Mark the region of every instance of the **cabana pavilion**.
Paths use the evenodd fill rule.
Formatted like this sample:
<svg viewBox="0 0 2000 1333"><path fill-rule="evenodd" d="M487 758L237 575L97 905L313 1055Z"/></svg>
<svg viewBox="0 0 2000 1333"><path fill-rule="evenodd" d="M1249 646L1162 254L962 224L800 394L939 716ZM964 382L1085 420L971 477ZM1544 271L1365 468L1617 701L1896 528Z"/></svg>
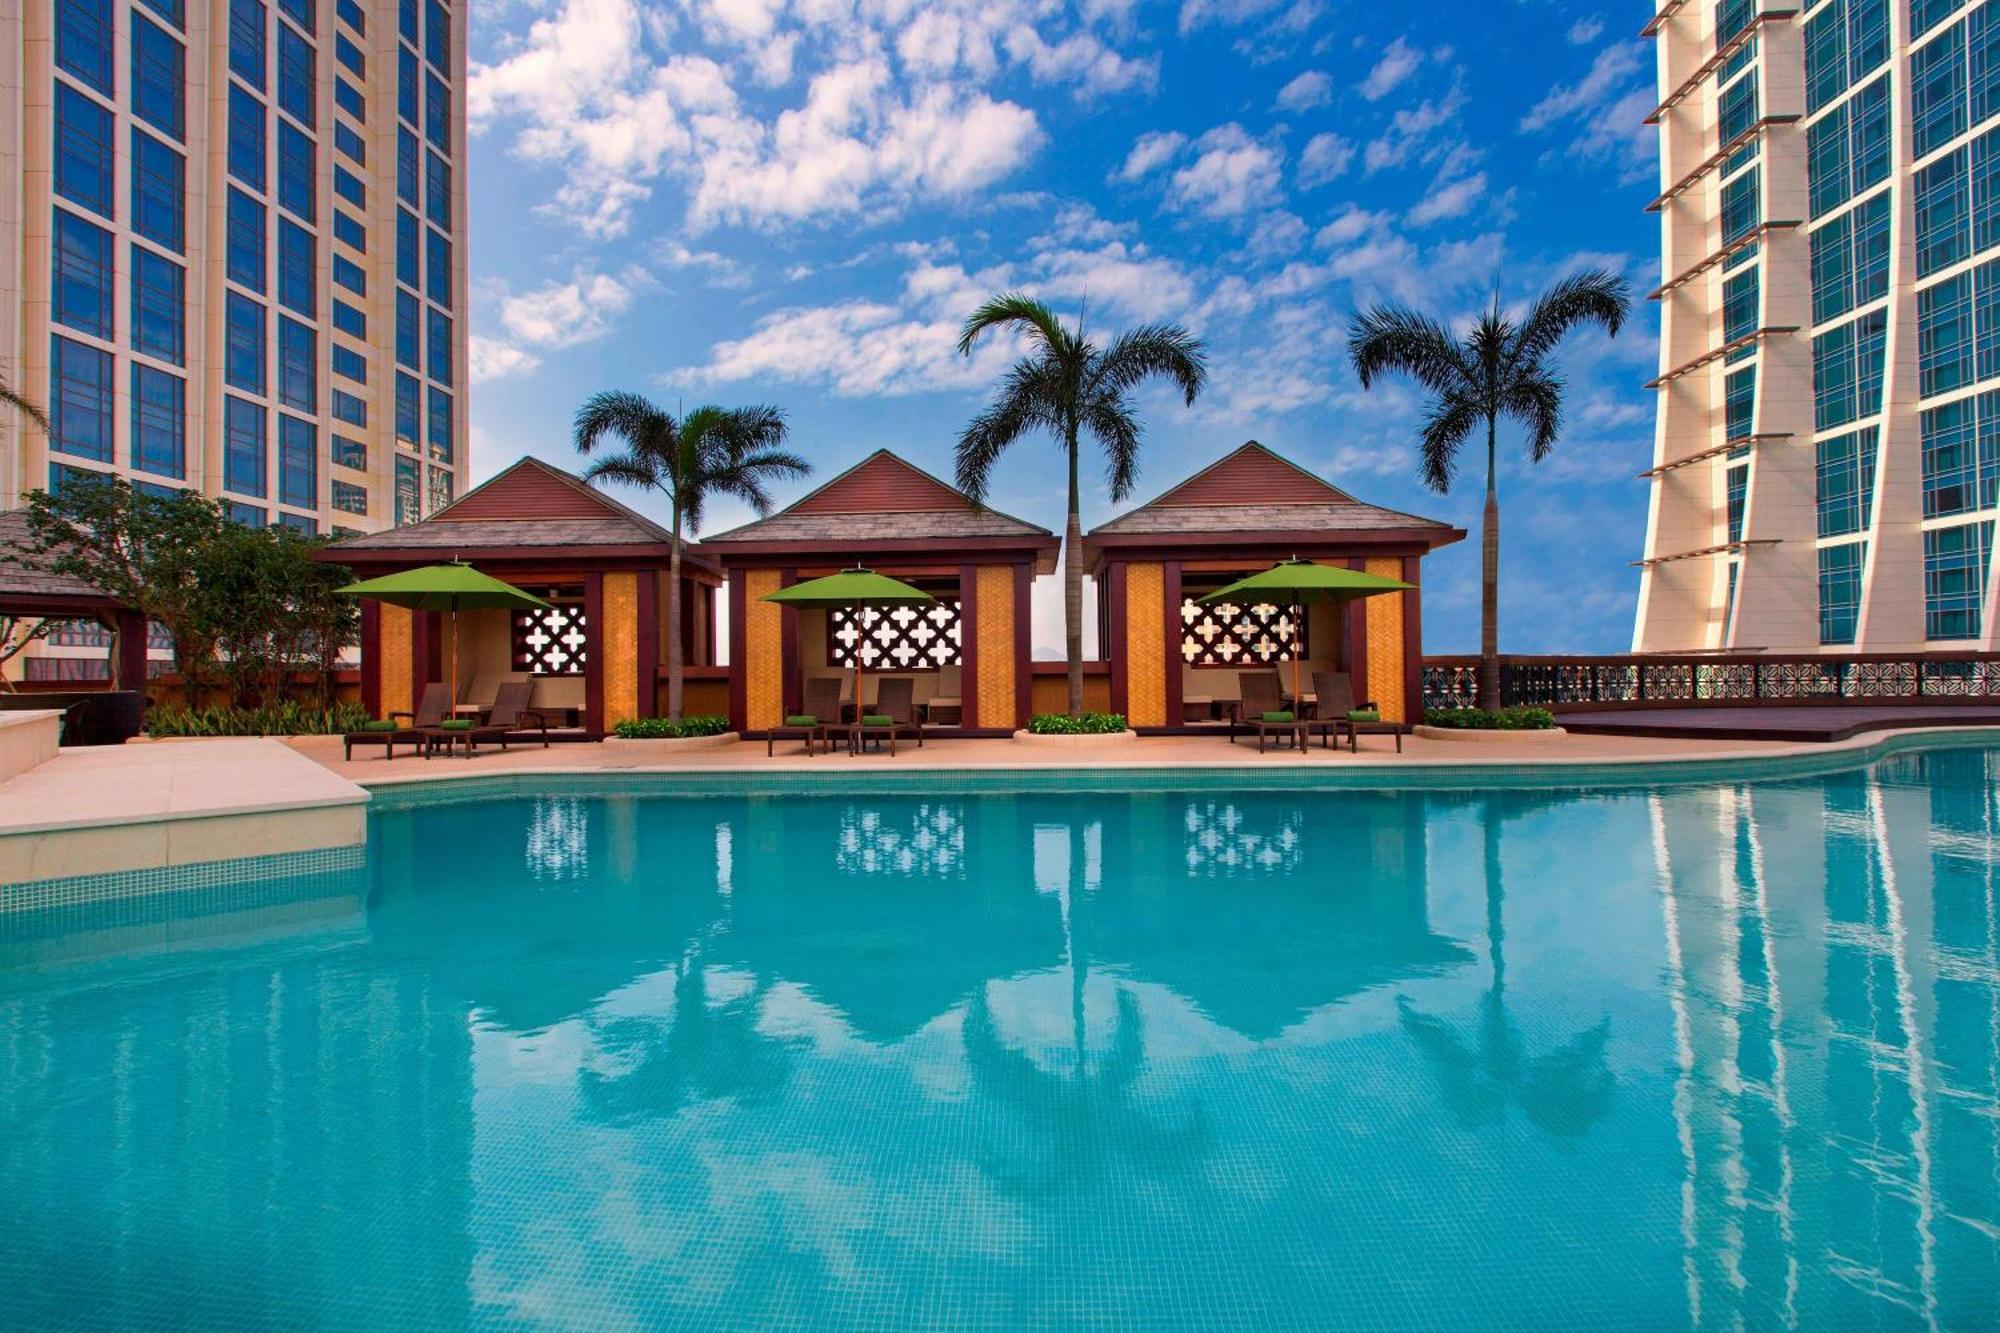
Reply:
<svg viewBox="0 0 2000 1333"><path fill-rule="evenodd" d="M1377 701L1385 721L1406 724L1417 721L1421 697L1421 562L1432 549L1464 538L1465 531L1444 523L1366 504L1252 440L1147 504L1094 528L1084 539L1085 564L1098 586L1100 645L1111 666L1111 706L1136 729L1173 730L1210 724L1239 696L1239 673L1289 664L1302 630L1300 669L1349 672L1357 698ZM1251 572L1295 556L1400 579L1412 589L1343 605L1311 603L1295 627L1289 605L1203 606L1197 598Z"/></svg>
<svg viewBox="0 0 2000 1333"><path fill-rule="evenodd" d="M658 715L663 698L665 585L671 548L669 532L576 477L534 457L525 457L422 522L342 541L326 548L322 558L350 566L360 579L457 559L550 601L547 610L464 612L458 617L458 699L487 703L500 681L533 680L533 705L581 735L596 736L626 719ZM362 700L375 716L412 708L425 683L444 679L444 615L419 613L368 600L362 605ZM725 706L727 669L715 666L715 597L721 571L691 548L684 550L680 625L687 682L684 713L721 713Z"/></svg>
<svg viewBox="0 0 2000 1333"><path fill-rule="evenodd" d="M141 690L148 680L148 632L145 618L80 578L51 570L47 559L36 554L26 509L0 512L0 616L79 622L101 628L104 633L86 631L90 647L110 646L108 677L114 689Z"/></svg>
<svg viewBox="0 0 2000 1333"><path fill-rule="evenodd" d="M909 677L914 699L933 725L956 727L959 734L1006 734L1027 723L1030 695L1029 589L1034 574L1054 572L1058 538L1049 530L974 504L965 494L882 449L777 514L704 540L703 553L719 561L728 575L732 726L746 734L759 735L801 710L807 677L848 677L858 651L864 673L864 702L872 705L883 677ZM937 598L936 605L868 611L859 626L851 612L784 608L761 599L783 587L858 564L917 586Z"/></svg>

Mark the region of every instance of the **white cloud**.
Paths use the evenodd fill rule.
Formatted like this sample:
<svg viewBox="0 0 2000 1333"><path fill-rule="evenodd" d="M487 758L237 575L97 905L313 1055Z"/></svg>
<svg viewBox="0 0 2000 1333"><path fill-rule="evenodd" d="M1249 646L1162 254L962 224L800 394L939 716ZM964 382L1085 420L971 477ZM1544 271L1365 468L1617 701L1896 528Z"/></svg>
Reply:
<svg viewBox="0 0 2000 1333"><path fill-rule="evenodd" d="M1282 87L1275 98L1275 106L1281 110L1297 113L1325 105L1332 100L1332 78L1324 72L1315 70L1302 73Z"/></svg>
<svg viewBox="0 0 2000 1333"><path fill-rule="evenodd" d="M1425 160L1441 154L1442 148L1435 141L1440 131L1454 120L1464 104L1464 93L1456 85L1446 97L1436 100L1426 99L1416 106L1399 110L1393 115L1389 129L1368 144L1363 155L1367 171L1372 172L1402 165L1411 160Z"/></svg>
<svg viewBox="0 0 2000 1333"><path fill-rule="evenodd" d="M540 358L525 349L506 342L474 334L470 336L468 345L470 374L474 383L483 383L530 371L540 365Z"/></svg>
<svg viewBox="0 0 2000 1333"><path fill-rule="evenodd" d="M1424 226L1441 220L1464 216L1485 193L1488 181L1484 171L1472 175L1448 180L1441 178L1435 182L1422 200L1408 212L1407 219L1413 226Z"/></svg>
<svg viewBox="0 0 2000 1333"><path fill-rule="evenodd" d="M1577 19L1567 31L1567 41L1572 45L1582 46L1590 44L1601 35L1605 27L1605 22L1601 16L1592 15Z"/></svg>
<svg viewBox="0 0 2000 1333"><path fill-rule="evenodd" d="M1143 133L1134 143L1115 179L1130 181L1141 179L1171 160L1187 142L1186 135L1173 131Z"/></svg>
<svg viewBox="0 0 2000 1333"><path fill-rule="evenodd" d="M1572 157L1611 164L1627 184L1650 176L1657 156L1657 136L1643 121L1653 107L1655 93L1649 52L1643 43L1619 43L1602 49L1579 81L1554 87L1519 122L1523 133L1541 133L1567 124L1574 134L1567 148Z"/></svg>
<svg viewBox="0 0 2000 1333"><path fill-rule="evenodd" d="M1288 0L1183 0L1179 13L1178 27L1184 35L1206 26L1235 26L1261 19L1260 27L1267 33L1276 30L1293 32L1302 31L1320 11L1317 4L1296 2L1288 4ZM1275 9L1286 11L1273 18L1269 17Z"/></svg>
<svg viewBox="0 0 2000 1333"><path fill-rule="evenodd" d="M1172 173L1168 198L1175 206L1211 217L1232 217L1277 201L1281 193L1282 150L1256 139L1232 122L1208 131L1193 143L1194 161Z"/></svg>
<svg viewBox="0 0 2000 1333"><path fill-rule="evenodd" d="M516 342L544 349L559 349L599 338L610 330L613 319L630 306L645 276L630 270L622 278L600 273L580 273L567 282L551 282L533 291L504 298L500 308L501 323Z"/></svg>
<svg viewBox="0 0 2000 1333"><path fill-rule="evenodd" d="M1295 173L1298 188L1309 190L1330 182L1345 174L1351 165L1356 153L1355 144L1338 134L1328 132L1313 136L1300 152Z"/></svg>
<svg viewBox="0 0 2000 1333"><path fill-rule="evenodd" d="M1399 37L1391 42L1359 87L1362 96L1371 101L1379 101L1408 79L1423 64L1424 54Z"/></svg>

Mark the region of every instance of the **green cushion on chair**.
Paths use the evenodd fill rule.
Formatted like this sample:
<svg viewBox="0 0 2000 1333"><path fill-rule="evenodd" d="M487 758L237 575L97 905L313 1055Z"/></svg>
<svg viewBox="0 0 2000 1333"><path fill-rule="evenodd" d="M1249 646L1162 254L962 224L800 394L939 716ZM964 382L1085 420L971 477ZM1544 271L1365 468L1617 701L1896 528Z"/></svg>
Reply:
<svg viewBox="0 0 2000 1333"><path fill-rule="evenodd" d="M1261 721L1268 723L1291 723L1296 720L1295 715L1292 711L1284 710L1272 710L1261 713Z"/></svg>
<svg viewBox="0 0 2000 1333"><path fill-rule="evenodd" d="M394 732L402 729L401 724L395 721L383 720L370 720L361 725L360 730L366 732Z"/></svg>
<svg viewBox="0 0 2000 1333"><path fill-rule="evenodd" d="M1379 710L1371 709L1355 709L1348 712L1347 719L1351 722L1373 723L1382 721Z"/></svg>
<svg viewBox="0 0 2000 1333"><path fill-rule="evenodd" d="M784 723L785 727L815 727L819 724L816 715L806 714L794 714L785 716Z"/></svg>
<svg viewBox="0 0 2000 1333"><path fill-rule="evenodd" d="M472 730L477 724L473 719L449 719L438 723L440 729L453 731Z"/></svg>
<svg viewBox="0 0 2000 1333"><path fill-rule="evenodd" d="M866 714L861 717L861 725L869 727L885 727L894 725L895 721L891 716L879 714Z"/></svg>

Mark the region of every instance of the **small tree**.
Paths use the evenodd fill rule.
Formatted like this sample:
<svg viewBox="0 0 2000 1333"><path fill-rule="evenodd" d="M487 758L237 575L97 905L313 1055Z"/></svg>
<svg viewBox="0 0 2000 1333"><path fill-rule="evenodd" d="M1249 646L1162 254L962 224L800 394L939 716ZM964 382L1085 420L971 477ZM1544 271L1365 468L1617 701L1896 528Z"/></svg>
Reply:
<svg viewBox="0 0 2000 1333"><path fill-rule="evenodd" d="M356 638L360 611L352 598L336 596L334 590L352 579L350 570L313 560L312 553L323 541L282 526L252 528L231 524L216 536L200 559L196 619L203 628L197 637L212 638L219 652L218 669L229 685L233 704L247 708L284 701L297 674L310 670L318 675L317 692L322 708L330 698L331 670L341 648Z"/></svg>
<svg viewBox="0 0 2000 1333"><path fill-rule="evenodd" d="M4 673L4 666L33 644L44 640L56 631L80 622L69 620L0 614L0 690L14 691L14 684Z"/></svg>

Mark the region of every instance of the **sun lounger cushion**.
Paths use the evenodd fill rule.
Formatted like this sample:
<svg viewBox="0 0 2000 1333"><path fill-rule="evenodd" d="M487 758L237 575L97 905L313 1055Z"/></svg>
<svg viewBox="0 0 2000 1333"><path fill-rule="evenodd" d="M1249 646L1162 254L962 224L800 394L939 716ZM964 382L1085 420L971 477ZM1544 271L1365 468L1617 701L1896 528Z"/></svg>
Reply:
<svg viewBox="0 0 2000 1333"><path fill-rule="evenodd" d="M894 725L894 720L891 716L882 714L866 714L861 719L862 726L883 727Z"/></svg>
<svg viewBox="0 0 2000 1333"><path fill-rule="evenodd" d="M812 714L793 714L785 716L784 725L788 727L813 727L818 725L817 716Z"/></svg>
<svg viewBox="0 0 2000 1333"><path fill-rule="evenodd" d="M462 730L472 730L476 724L472 719L453 719L443 721L438 724L440 729L457 731Z"/></svg>
<svg viewBox="0 0 2000 1333"><path fill-rule="evenodd" d="M402 724L394 721L384 720L370 720L361 724L360 730L366 732L393 732L401 729Z"/></svg>
<svg viewBox="0 0 2000 1333"><path fill-rule="evenodd" d="M1357 709L1348 711L1347 720L1355 722L1378 722L1382 719L1379 710L1371 709Z"/></svg>
<svg viewBox="0 0 2000 1333"><path fill-rule="evenodd" d="M1290 723L1296 720L1293 712L1285 710L1264 711L1261 715L1261 720L1267 723Z"/></svg>

